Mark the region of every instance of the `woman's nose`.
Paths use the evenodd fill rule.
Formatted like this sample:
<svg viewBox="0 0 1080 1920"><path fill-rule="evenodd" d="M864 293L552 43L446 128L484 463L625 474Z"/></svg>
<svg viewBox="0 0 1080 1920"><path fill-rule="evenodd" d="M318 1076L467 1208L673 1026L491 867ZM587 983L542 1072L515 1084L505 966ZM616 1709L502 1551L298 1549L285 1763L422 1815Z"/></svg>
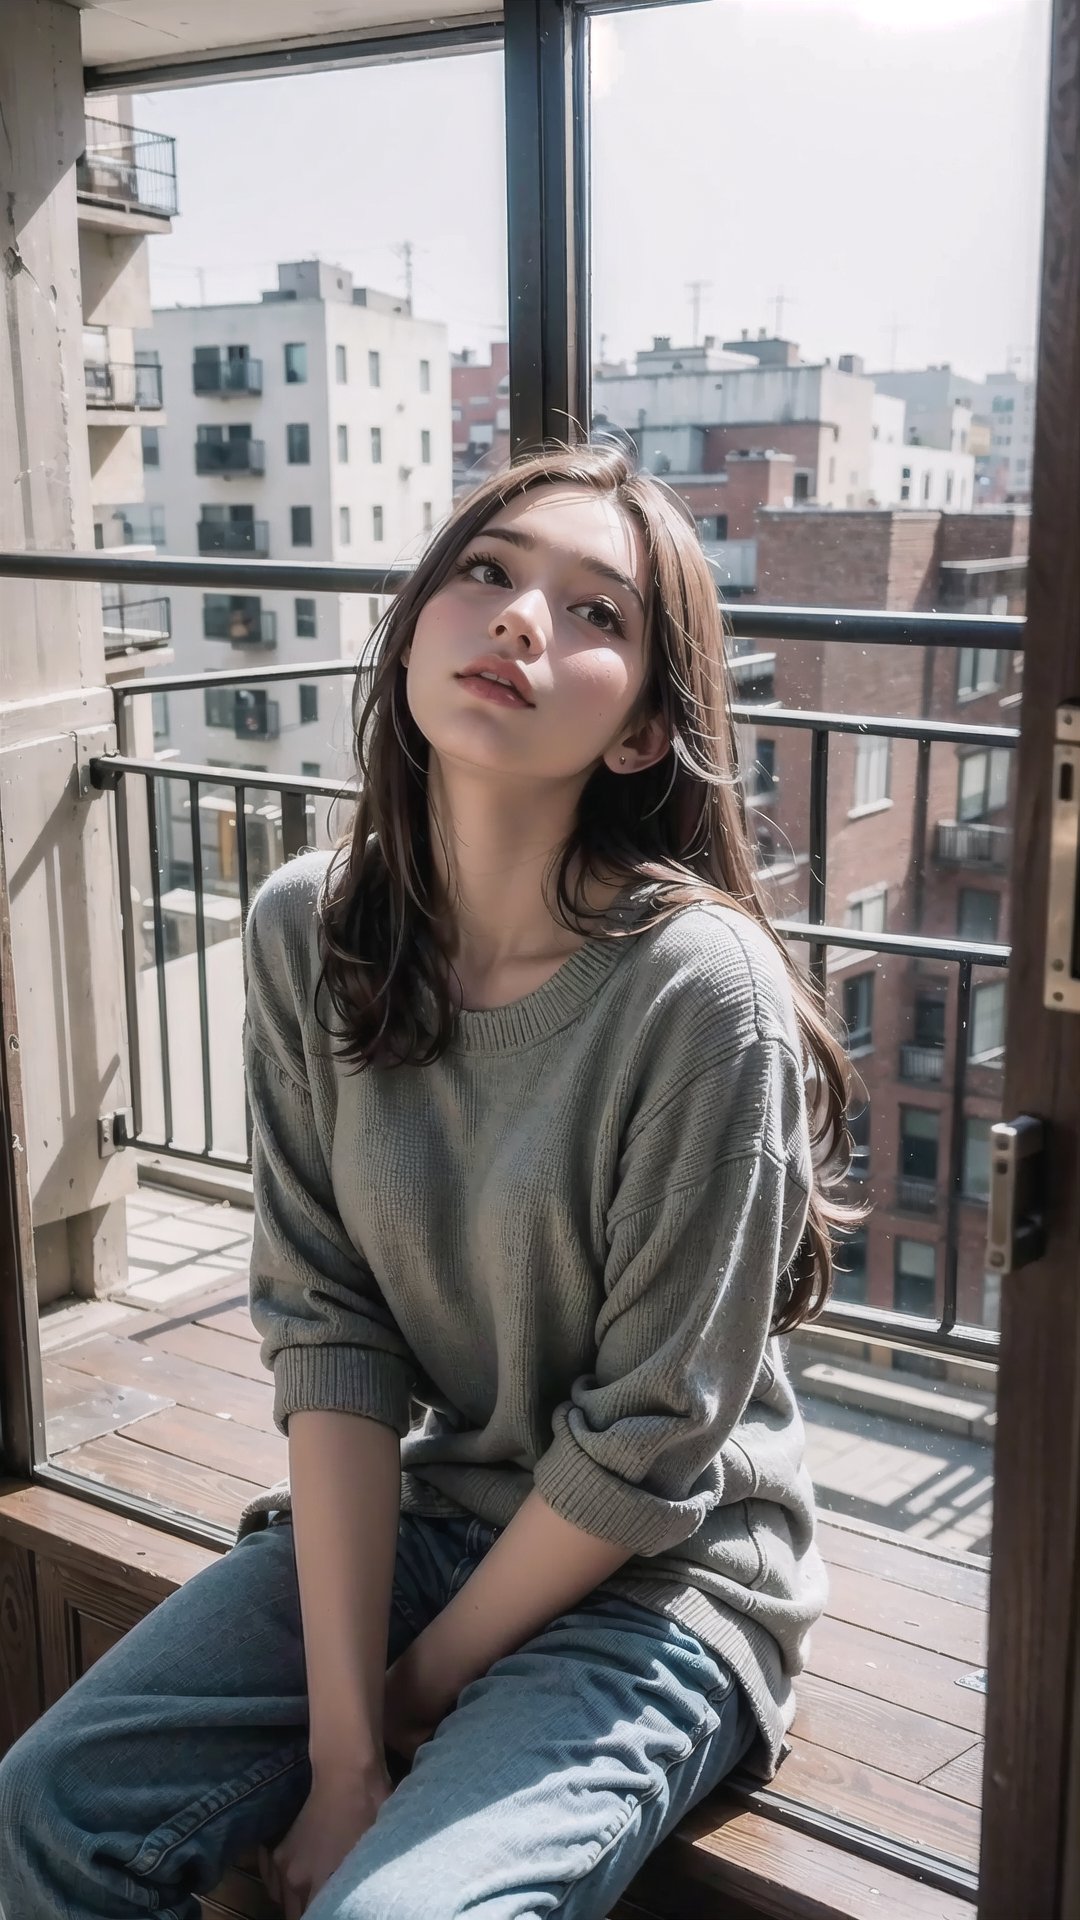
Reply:
<svg viewBox="0 0 1080 1920"><path fill-rule="evenodd" d="M543 597L539 592L531 591L516 597L513 602L494 615L489 629L492 639L505 640L523 639L531 646L547 646L547 610Z"/></svg>

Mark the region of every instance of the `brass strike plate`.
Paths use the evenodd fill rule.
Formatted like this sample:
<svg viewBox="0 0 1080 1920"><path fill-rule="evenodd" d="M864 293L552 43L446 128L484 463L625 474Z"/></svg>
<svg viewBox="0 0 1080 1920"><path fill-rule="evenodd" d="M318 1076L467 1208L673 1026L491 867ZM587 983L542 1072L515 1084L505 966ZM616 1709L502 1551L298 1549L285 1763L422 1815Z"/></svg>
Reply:
<svg viewBox="0 0 1080 1920"><path fill-rule="evenodd" d="M1044 1004L1051 1010L1080 1013L1080 943L1077 924L1078 864L1080 857L1080 703L1066 703L1057 708L1053 762L1044 990Z"/></svg>

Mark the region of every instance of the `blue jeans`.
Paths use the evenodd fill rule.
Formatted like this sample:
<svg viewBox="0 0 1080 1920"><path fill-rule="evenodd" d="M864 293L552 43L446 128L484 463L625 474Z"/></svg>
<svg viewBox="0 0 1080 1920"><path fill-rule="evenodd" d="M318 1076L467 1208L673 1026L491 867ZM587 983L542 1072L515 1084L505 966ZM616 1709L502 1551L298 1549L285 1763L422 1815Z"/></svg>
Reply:
<svg viewBox="0 0 1080 1920"><path fill-rule="evenodd" d="M307 1908L306 1920L526 1920L558 1912L564 1920L602 1920L653 1848L741 1759L755 1731L741 1690L723 1664L679 1626L626 1600L592 1595L467 1686L360 1840ZM280 1840L300 1812L310 1789L305 1670L292 1526L283 1516L240 1542L141 1621L20 1739L0 1764L0 1911L7 1920L199 1920L195 1894L212 1890L230 1864ZM474 1519L431 1519L401 1516L388 1650L392 1662L467 1580L499 1531Z"/></svg>

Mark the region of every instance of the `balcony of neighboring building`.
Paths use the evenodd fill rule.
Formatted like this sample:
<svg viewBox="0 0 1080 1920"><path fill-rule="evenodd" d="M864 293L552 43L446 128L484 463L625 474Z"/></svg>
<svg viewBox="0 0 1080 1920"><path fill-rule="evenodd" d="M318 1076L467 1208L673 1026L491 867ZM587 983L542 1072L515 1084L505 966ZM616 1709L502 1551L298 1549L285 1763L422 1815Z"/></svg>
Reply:
<svg viewBox="0 0 1080 1920"><path fill-rule="evenodd" d="M268 558L270 549L268 522L234 512L233 518L219 518L208 515L205 508L203 516L197 523L197 546L199 555L239 555L256 558Z"/></svg>
<svg viewBox="0 0 1080 1920"><path fill-rule="evenodd" d="M168 233L178 208L175 144L173 137L90 115L85 121L85 147L75 166L79 225L114 233Z"/></svg>
<svg viewBox="0 0 1080 1920"><path fill-rule="evenodd" d="M250 356L245 348L195 347L192 374L194 392L199 395L217 395L224 398L240 395L261 395L263 388L263 364L261 359Z"/></svg>
<svg viewBox="0 0 1080 1920"><path fill-rule="evenodd" d="M172 635L171 604L168 596L152 594L137 598L124 596L114 590L106 590L103 594L102 614L106 658L135 653L158 651L168 647Z"/></svg>
<svg viewBox="0 0 1080 1920"><path fill-rule="evenodd" d="M233 475L262 476L265 472L265 442L250 436L250 431L200 427L196 431L195 454L195 469L198 476L219 475L227 478Z"/></svg>
<svg viewBox="0 0 1080 1920"><path fill-rule="evenodd" d="M84 376L87 422L90 427L126 427L133 424L136 417L153 416L159 420L163 410L162 367L157 359L145 358L133 363L119 362L105 356L84 359Z"/></svg>
<svg viewBox="0 0 1080 1920"><path fill-rule="evenodd" d="M260 597L218 594L205 594L203 600L203 634L207 639L227 640L235 647L251 647L274 648L277 643L277 612L263 608Z"/></svg>
<svg viewBox="0 0 1080 1920"><path fill-rule="evenodd" d="M1010 853L1010 833L1007 826L981 821L962 821L948 820L937 823L934 836L933 857L937 866L949 868L969 868L996 873L1007 873Z"/></svg>

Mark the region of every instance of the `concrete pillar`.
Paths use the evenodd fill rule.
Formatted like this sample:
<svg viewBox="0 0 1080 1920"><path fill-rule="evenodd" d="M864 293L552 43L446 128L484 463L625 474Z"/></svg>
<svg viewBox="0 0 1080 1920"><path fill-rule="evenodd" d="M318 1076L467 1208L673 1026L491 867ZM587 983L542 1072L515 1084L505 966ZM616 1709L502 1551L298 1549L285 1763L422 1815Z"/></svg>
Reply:
<svg viewBox="0 0 1080 1920"><path fill-rule="evenodd" d="M115 745L112 700L106 685L99 588L0 579L0 814L11 899L13 953L27 1112L27 1154L42 1301L70 1292L108 1294L127 1278L122 1203L137 1181L131 1153L99 1157L99 1117L129 1105L117 875L110 799L86 790L86 758ZM84 141L79 12L58 0L4 0L0 57L0 549L85 549L93 546L88 445L83 392L75 166Z"/></svg>

